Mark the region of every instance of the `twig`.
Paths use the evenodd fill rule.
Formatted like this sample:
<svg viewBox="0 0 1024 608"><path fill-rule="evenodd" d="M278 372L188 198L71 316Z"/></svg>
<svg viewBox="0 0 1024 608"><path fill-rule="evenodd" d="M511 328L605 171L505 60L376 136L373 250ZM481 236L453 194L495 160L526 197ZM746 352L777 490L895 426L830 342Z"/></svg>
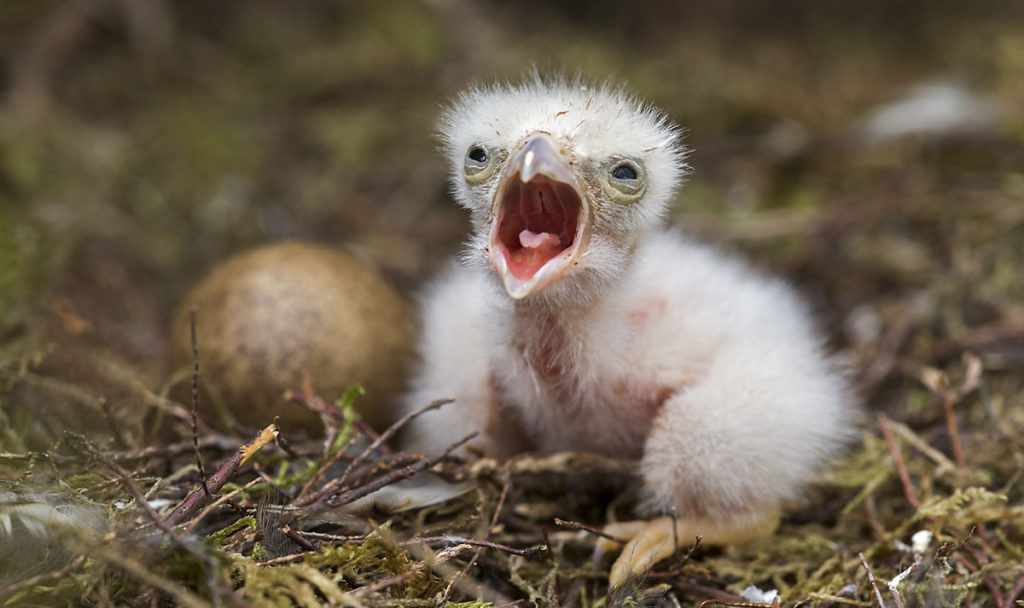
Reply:
<svg viewBox="0 0 1024 608"><path fill-rule="evenodd" d="M336 507L352 502L381 488L403 479L409 478L421 471L431 468L451 452L477 436L478 432L474 431L449 446L435 457L423 459L408 466L383 476L371 482L338 495L322 498L312 505L314 509L321 506Z"/></svg>
<svg viewBox="0 0 1024 608"><path fill-rule="evenodd" d="M903 459L888 424L888 419L885 415L880 413L878 417L882 432L902 484L905 496L910 504L916 509L920 509L920 503L916 496L908 473Z"/></svg>
<svg viewBox="0 0 1024 608"><path fill-rule="evenodd" d="M297 544L305 551L310 552L318 551L318 548L314 545L300 533L287 524L281 529L287 537Z"/></svg>
<svg viewBox="0 0 1024 608"><path fill-rule="evenodd" d="M951 391L946 391L942 398L947 426L956 463L960 469L966 469L966 460L961 441L956 415L954 409L954 396Z"/></svg>
<svg viewBox="0 0 1024 608"><path fill-rule="evenodd" d="M312 477L302 487L296 498L296 502L303 498L322 477L326 470L335 463L342 459L356 442L359 438L353 434L342 448L338 450L333 457L325 459L323 463Z"/></svg>
<svg viewBox="0 0 1024 608"><path fill-rule="evenodd" d="M773 604L769 604L754 602L733 601L713 598L706 600L699 605L698 608L704 608L711 605L721 605L734 607L751 608L761 608L767 606L774 606Z"/></svg>
<svg viewBox="0 0 1024 608"><path fill-rule="evenodd" d="M191 380L191 430L196 463L202 487L207 496L211 495L207 482L202 459L200 454L197 427L199 395L198 379L199 375L199 356L196 326L196 309L192 308L189 312L190 324L190 336L193 359L193 368Z"/></svg>
<svg viewBox="0 0 1024 608"><path fill-rule="evenodd" d="M858 555L862 564L866 571L871 585L877 599L880 608L885 608L884 601L879 590L871 569L863 553L859 551Z"/></svg>
<svg viewBox="0 0 1024 608"><path fill-rule="evenodd" d="M943 454L929 445L922 439L908 426L898 421L887 419L887 423L890 428L905 441L935 462L938 466L937 474L941 474L947 471L952 471L956 470L956 465Z"/></svg>
<svg viewBox="0 0 1024 608"><path fill-rule="evenodd" d="M973 356L965 354L964 361L968 368L964 386L960 389L951 388L948 378L943 371L926 366L920 373L920 381L941 398L948 431L955 460L960 470L967 466L954 407L955 403L963 396L978 386L980 379L980 360Z"/></svg>
<svg viewBox="0 0 1024 608"><path fill-rule="evenodd" d="M468 469L468 477L475 478L491 476L500 471L508 470L512 475L547 473L579 474L584 473L601 473L613 475L632 475L636 473L638 463L631 460L611 457L589 452L571 452L567 451L543 455L521 455L505 461L492 458L482 458L473 463Z"/></svg>
<svg viewBox="0 0 1024 608"><path fill-rule="evenodd" d="M325 497L344 487L355 467L365 461L379 445L386 441L411 420L418 416L447 404L451 403L455 400L450 398L436 400L419 409L407 414L393 424L373 442L358 456L348 466L342 476L326 484L317 492L304 497L300 497L292 501L291 505L297 507L306 506L325 501Z"/></svg>
<svg viewBox="0 0 1024 608"><path fill-rule="evenodd" d="M563 520L556 517L554 520L555 525L565 528L585 531L589 533L622 545L626 544L628 540L613 536L601 530L578 522Z"/></svg>
<svg viewBox="0 0 1024 608"><path fill-rule="evenodd" d="M418 543L441 542L447 542L465 544L493 549L506 553L523 557L528 559L532 559L547 552L547 547L543 545L538 545L524 549L520 549L486 540L481 540L452 535L445 536L425 537L416 538L400 543L400 546L408 545Z"/></svg>
<svg viewBox="0 0 1024 608"><path fill-rule="evenodd" d="M917 554L912 564L906 569L889 581L888 587L893 598L896 604L897 608L904 608L904 604L898 590L898 586L921 564L923 557L921 554Z"/></svg>
<svg viewBox="0 0 1024 608"><path fill-rule="evenodd" d="M1018 597L1024 592L1024 575L1021 575L1017 580L1010 592L1006 597L1004 602L1000 608L1014 608Z"/></svg>
<svg viewBox="0 0 1024 608"><path fill-rule="evenodd" d="M270 443L276 436L278 432L276 424L271 424L258 434L253 440L242 446L227 460L220 467L210 479L210 487L213 492L219 491L222 486L237 472L238 468L260 449ZM193 492L162 522L169 526L175 526L183 522L199 509L205 499L210 495L205 488Z"/></svg>
<svg viewBox="0 0 1024 608"><path fill-rule="evenodd" d="M456 574L449 583L437 603L440 605L446 605L456 584L463 578L464 578L476 563L482 552L483 548L479 547L462 571ZM488 539L492 531L497 524L500 514L505 502L511 482L511 475L506 471L503 477L503 484L501 492L491 520L487 529L484 535L484 542Z"/></svg>
<svg viewBox="0 0 1024 608"><path fill-rule="evenodd" d="M255 478L244 485L220 497L215 501L203 509L189 524L186 528L186 532L192 532L198 524L211 512L220 505L230 501L236 496L247 490L265 481L261 478Z"/></svg>
<svg viewBox="0 0 1024 608"><path fill-rule="evenodd" d="M305 550L301 552L269 559L261 562L257 562L257 566L264 567L292 563L304 560L308 554Z"/></svg>
<svg viewBox="0 0 1024 608"><path fill-rule="evenodd" d="M366 537L366 534L348 535L341 535L317 532L309 531L308 530L301 533L306 537L339 542L345 542L364 541Z"/></svg>

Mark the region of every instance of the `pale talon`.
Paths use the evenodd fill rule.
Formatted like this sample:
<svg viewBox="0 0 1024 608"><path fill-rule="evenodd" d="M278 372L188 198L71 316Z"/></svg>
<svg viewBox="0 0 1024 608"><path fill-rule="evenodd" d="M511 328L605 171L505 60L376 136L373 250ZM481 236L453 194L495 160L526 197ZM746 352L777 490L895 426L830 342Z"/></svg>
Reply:
<svg viewBox="0 0 1024 608"><path fill-rule="evenodd" d="M617 588L630 579L644 574L660 561L671 556L680 547L692 545L699 536L703 544L720 546L744 543L771 534L779 524L779 512L772 511L761 515L739 519L719 520L704 518L682 518L662 517L649 521L620 522L606 526L604 532L612 536L630 539L613 565L609 577L610 588ZM615 548L615 543L603 538L597 544L610 550Z"/></svg>

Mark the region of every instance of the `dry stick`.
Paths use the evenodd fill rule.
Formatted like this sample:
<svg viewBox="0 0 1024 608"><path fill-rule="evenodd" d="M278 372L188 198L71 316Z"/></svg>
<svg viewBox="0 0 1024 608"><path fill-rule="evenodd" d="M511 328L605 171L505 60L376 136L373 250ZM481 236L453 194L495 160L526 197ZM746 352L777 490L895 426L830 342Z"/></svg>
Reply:
<svg viewBox="0 0 1024 608"><path fill-rule="evenodd" d="M200 454L197 427L199 395L198 381L199 373L199 355L196 328L196 309L192 308L189 312L190 322L190 336L193 359L193 368L191 380L191 428L194 452L202 486L207 495L211 495L207 482L202 459Z"/></svg>
<svg viewBox="0 0 1024 608"><path fill-rule="evenodd" d="M888 424L888 419L885 415L880 413L878 417L882 432L902 484L905 496L912 506L916 509L920 508L920 503L915 495L912 484L903 459Z"/></svg>
<svg viewBox="0 0 1024 608"><path fill-rule="evenodd" d="M929 445L911 429L906 425L900 422L893 420L887 420L887 424L894 433L899 436L905 441L928 457L939 466L936 474L956 470L956 465L943 454Z"/></svg>
<svg viewBox="0 0 1024 608"><path fill-rule="evenodd" d="M307 552L317 551L319 549L314 545L300 533L287 524L282 529L283 533L294 542L302 549Z"/></svg>
<svg viewBox="0 0 1024 608"><path fill-rule="evenodd" d="M446 605L457 582L466 576L471 568L475 565L483 550L483 547L479 547L462 571L452 578L444 591L441 598L437 603L440 605ZM484 535L484 542L490 537L492 531L496 525L505 502L511 482L511 477L507 470L506 470L503 476L503 484L501 493L493 515L489 525Z"/></svg>
<svg viewBox="0 0 1024 608"><path fill-rule="evenodd" d="M284 564L297 562L305 560L307 556L307 551L301 551L301 552L278 557L256 563L257 566L261 567L274 566Z"/></svg>
<svg viewBox="0 0 1024 608"><path fill-rule="evenodd" d="M146 460L156 457L170 458L193 450L192 440L188 440L164 446L152 446L140 449L123 451L113 451L106 453L114 462ZM237 448L239 441L223 436L206 437L200 441L200 448L216 448L226 450L233 450ZM0 460L5 460L25 462L40 458L39 454L24 454L5 452L0 452ZM81 461L82 456L49 453L45 457L57 464L67 464Z"/></svg>
<svg viewBox="0 0 1024 608"><path fill-rule="evenodd" d="M1003 602L1003 597L1000 588L994 579L990 576L986 576L983 581L993 594L994 603L998 606L1002 606ZM974 557L980 569L990 561L987 555L984 551L970 551L970 554ZM975 537L987 548L992 549L993 547L987 543L986 539L983 538L984 533L981 522L977 524L977 530L979 534ZM966 548L956 553L962 560L964 551L969 551ZM968 562L964 560L965 565Z"/></svg>
<svg viewBox="0 0 1024 608"><path fill-rule="evenodd" d="M260 449L270 443L276 436L278 431L275 424L271 424L258 434L253 440L237 449L235 453L227 460L221 466L211 477L209 486L212 492L216 492L237 472L238 468ZM162 522L169 526L175 526L183 522L199 509L205 499L211 495L209 489L203 488L192 493Z"/></svg>
<svg viewBox="0 0 1024 608"><path fill-rule="evenodd" d="M1006 597L1004 602L1000 608L1014 608L1018 597L1024 592L1024 575L1021 575L1017 580L1014 586L1010 592Z"/></svg>
<svg viewBox="0 0 1024 608"><path fill-rule="evenodd" d="M866 571L871 585L876 596L880 608L885 608L885 605L871 569L863 553L859 551L858 555L862 564Z"/></svg>
<svg viewBox="0 0 1024 608"><path fill-rule="evenodd" d="M422 471L430 468L446 457L451 452L476 437L479 433L475 431L451 444L435 457L422 459L402 469L394 471L371 482L338 495L326 497L319 500L313 507L325 506L330 507L336 507L352 502L381 488L400 480L409 478Z"/></svg>
<svg viewBox="0 0 1024 608"><path fill-rule="evenodd" d="M948 386L943 392L942 397L946 420L949 434L956 463L960 469L966 468L966 460L961 441L956 415L953 407L956 395Z"/></svg>
<svg viewBox="0 0 1024 608"><path fill-rule="evenodd" d="M547 548L543 546L535 546L524 549L519 549L509 546L485 540L472 539L464 537L452 535L445 536L425 537L416 538L400 543L400 546L404 546L414 544L434 542L449 542L489 548L530 559L547 552ZM303 534L309 535L309 532Z"/></svg>
<svg viewBox="0 0 1024 608"><path fill-rule="evenodd" d="M298 498L292 502L291 506L301 507L324 501L325 497L343 487L356 466L366 460L377 447L392 436L406 424L414 418L427 412L453 402L453 398L435 400L419 409L407 414L393 424L352 461L341 477L326 484L317 492L305 497Z"/></svg>
<svg viewBox="0 0 1024 608"><path fill-rule="evenodd" d="M753 602L733 601L714 598L706 600L700 604L698 608L704 608L710 605L721 605L733 607L752 608L761 608L769 606L774 606L774 604L768 604Z"/></svg>
<svg viewBox="0 0 1024 608"><path fill-rule="evenodd" d="M256 478L242 486L220 497L201 511L196 517L194 517L185 530L187 533L191 533L200 522L210 513L219 506L230 501L236 496L240 495L244 491L248 490L264 481L262 478Z"/></svg>
<svg viewBox="0 0 1024 608"><path fill-rule="evenodd" d="M366 538L366 534L348 535L340 535L316 532L306 530L308 531L302 531L304 536L318 539L341 542L346 542L361 541ZM409 543L402 543L403 545Z"/></svg>
<svg viewBox="0 0 1024 608"><path fill-rule="evenodd" d="M321 478L329 467L344 457L358 439L357 435L353 434L343 447L339 449L333 457L324 460L323 464L319 467L315 474L303 485L295 500L301 500Z"/></svg>
<svg viewBox="0 0 1024 608"><path fill-rule="evenodd" d="M446 398L433 401L420 409L407 414L390 426L380 435L358 456L350 463L339 479L339 488L347 480L351 473L357 466L363 462L386 441L392 437L397 431L414 418L422 414L453 402L453 398Z"/></svg>
<svg viewBox="0 0 1024 608"><path fill-rule="evenodd" d="M556 517L553 522L558 526L570 529L581 530L585 531L589 533L606 539L621 545L628 543L628 540L613 536L601 530L578 522L563 520Z"/></svg>

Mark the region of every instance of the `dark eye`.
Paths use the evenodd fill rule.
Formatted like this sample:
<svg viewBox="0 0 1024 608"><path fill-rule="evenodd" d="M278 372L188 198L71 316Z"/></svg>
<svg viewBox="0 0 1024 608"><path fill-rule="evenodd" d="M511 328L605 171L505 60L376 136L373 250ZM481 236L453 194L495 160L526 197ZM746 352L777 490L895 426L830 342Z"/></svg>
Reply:
<svg viewBox="0 0 1024 608"><path fill-rule="evenodd" d="M486 151L481 147L473 147L468 154L468 158L476 162L481 163L485 163L488 157Z"/></svg>
<svg viewBox="0 0 1024 608"><path fill-rule="evenodd" d="M493 173L496 164L489 151L483 144L474 144L468 149L464 158L463 172L468 183L477 184L481 183L485 180Z"/></svg>
<svg viewBox="0 0 1024 608"><path fill-rule="evenodd" d="M621 158L617 159L610 159L605 167L607 172L603 180L606 191L612 200L622 203L628 203L639 199L644 193L646 186L646 174L643 164L637 160L628 158Z"/></svg>
<svg viewBox="0 0 1024 608"><path fill-rule="evenodd" d="M636 170L628 164L623 163L615 167L612 171L612 175L615 179L622 180L636 180L638 176Z"/></svg>

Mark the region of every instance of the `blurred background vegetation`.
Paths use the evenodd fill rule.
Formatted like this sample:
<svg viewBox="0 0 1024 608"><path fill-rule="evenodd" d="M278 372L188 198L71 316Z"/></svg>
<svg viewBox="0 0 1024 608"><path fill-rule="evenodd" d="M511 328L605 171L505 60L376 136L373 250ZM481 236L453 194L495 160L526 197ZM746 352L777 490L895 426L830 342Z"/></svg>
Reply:
<svg viewBox="0 0 1024 608"><path fill-rule="evenodd" d="M444 102L469 84L516 78L533 67L623 83L686 127L693 173L677 198L672 222L698 237L718 243L795 282L813 303L833 344L849 362L867 408L903 420L948 454L948 437L933 395L916 380L924 365L956 370L963 351L976 352L985 366L985 404L963 413L967 445L1015 505L1024 495L1009 469L1021 466L1024 392L1024 3L1019 1L809 0L690 2L383 0L372 2L237 0L3 0L0 4L0 450L48 449L64 429L93 430L99 443L134 444L131 437L102 438L119 414L141 408L139 395L163 384L166 333L175 303L209 268L232 253L263 242L294 238L337 244L361 255L410 296L456 253L469 223L448 199L445 173L432 131ZM928 488L938 494L961 486L956 480ZM901 505L899 486L891 476L886 487ZM877 442L866 449L883 463L885 452Z"/></svg>
<svg viewBox="0 0 1024 608"><path fill-rule="evenodd" d="M470 83L517 77L532 66L622 82L662 107L688 131L694 175L678 197L676 223L705 238L727 241L806 286L833 329L858 305L920 288L958 264L971 266L971 281L1020 302L1020 242L1006 239L1020 224L1024 127L1024 7L1018 2L810 1L689 3L578 1L517 3L447 0L336 2L109 0L4 0L0 12L0 339L8 343L37 321L57 332L50 340L100 344L129 359L158 365L167 321L176 299L214 263L240 248L286 237L342 244L361 253L404 289L415 289L455 251L467 225L463 214L447 201L444 170L433 140L434 121L446 100ZM967 129L876 141L864 135L871 111L924 83L952 83L991 102L993 110ZM988 294L969 309L983 316L994 305Z"/></svg>
<svg viewBox="0 0 1024 608"><path fill-rule="evenodd" d="M693 174L678 197L673 223L791 278L810 297L835 345L849 355L866 398L879 410L898 405L883 387L903 384L923 364L941 365L966 349L979 350L990 367L1021 371L1024 316L1024 5L1015 1L812 1L687 3L580 1L518 3L453 0L310 1L4 0L0 13L0 371L35 365L43 375L87 387L77 400L101 399L108 410L137 407L110 366L153 388L162 381L165 335L176 300L212 266L240 248L293 237L337 244L356 251L410 295L456 252L469 224L447 198L445 170L435 149L434 123L445 101L468 84L518 78L531 67L621 82L666 110L688 133ZM885 109L929 90L953 108L915 131L911 120L879 128ZM43 444L74 418L80 403L55 416ZM910 117L928 114L912 105Z"/></svg>

